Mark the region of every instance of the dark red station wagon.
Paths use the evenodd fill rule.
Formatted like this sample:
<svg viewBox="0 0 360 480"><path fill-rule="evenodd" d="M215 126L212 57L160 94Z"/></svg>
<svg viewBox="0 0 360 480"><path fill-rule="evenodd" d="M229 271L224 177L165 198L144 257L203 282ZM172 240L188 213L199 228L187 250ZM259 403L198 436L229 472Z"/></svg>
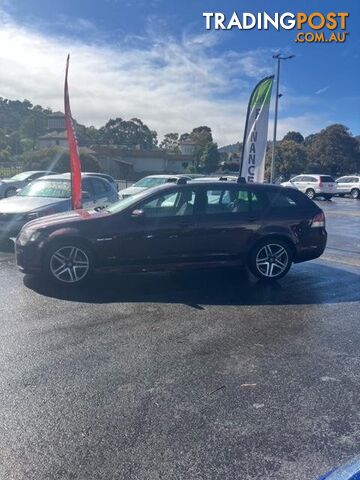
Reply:
<svg viewBox="0 0 360 480"><path fill-rule="evenodd" d="M50 216L29 222L23 228L16 241L16 256L19 269L25 273L40 274L62 284L75 285L85 281L96 270L114 270L139 272L194 268L245 265L258 278L277 280L285 275L293 263L302 262L319 257L325 249L327 237L324 212L301 192L291 188L259 184L248 184L225 181L188 181L181 179L181 183L163 185L122 200L100 211L79 210Z"/></svg>

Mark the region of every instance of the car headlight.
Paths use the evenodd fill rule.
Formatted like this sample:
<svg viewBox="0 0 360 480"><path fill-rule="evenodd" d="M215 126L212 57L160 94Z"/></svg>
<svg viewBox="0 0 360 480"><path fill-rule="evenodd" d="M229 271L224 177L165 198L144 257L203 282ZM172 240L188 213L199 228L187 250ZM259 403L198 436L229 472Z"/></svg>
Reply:
<svg viewBox="0 0 360 480"><path fill-rule="evenodd" d="M24 245L30 242L33 242L37 240L41 234L41 230L33 230L30 228L25 228L23 229L22 229L19 235L18 240L21 245Z"/></svg>

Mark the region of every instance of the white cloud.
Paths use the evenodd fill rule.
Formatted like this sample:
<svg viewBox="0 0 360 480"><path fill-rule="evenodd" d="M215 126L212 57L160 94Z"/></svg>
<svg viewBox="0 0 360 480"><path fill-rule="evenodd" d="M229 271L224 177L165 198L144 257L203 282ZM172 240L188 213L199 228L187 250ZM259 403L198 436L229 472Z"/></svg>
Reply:
<svg viewBox="0 0 360 480"><path fill-rule="evenodd" d="M326 92L329 88L329 86L324 86L326 87L321 88L314 93L317 95L319 95Z"/></svg>
<svg viewBox="0 0 360 480"><path fill-rule="evenodd" d="M95 41L96 35L92 35L92 42L86 42L66 37L57 37L17 23L3 12L0 16L0 60L2 67L0 83L0 96L16 99L28 98L31 102L62 111L64 70L67 53L71 52L71 60L69 81L73 116L83 124L101 126L111 117L140 118L161 136L169 131L185 132L204 124L211 126L216 140L221 145L238 141L242 136L248 98L252 87L258 79L272 72L271 56L269 51L259 51L214 53L220 36L211 33L195 36L188 35L179 40L169 35L148 32L142 37L127 37L120 43L110 45ZM279 125L281 132L291 128L307 133L318 126L318 119L302 117L298 128L293 127L297 119L282 120ZM79 25L81 29L95 31L94 25L83 20Z"/></svg>

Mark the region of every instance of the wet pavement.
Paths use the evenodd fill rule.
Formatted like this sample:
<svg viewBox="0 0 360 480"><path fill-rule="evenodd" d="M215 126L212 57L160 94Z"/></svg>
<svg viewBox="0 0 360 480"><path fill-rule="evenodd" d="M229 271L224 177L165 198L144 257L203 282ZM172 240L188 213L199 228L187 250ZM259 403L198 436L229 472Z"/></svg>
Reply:
<svg viewBox="0 0 360 480"><path fill-rule="evenodd" d="M312 480L359 454L360 436L359 400L360 362L359 356L360 330L360 201L337 199L319 203L327 215L328 246L322 259L293 266L288 276L272 286L256 281L245 272L223 271L98 277L88 288L69 292L46 285L31 277L24 277L15 269L12 252L0 252L0 313L1 329L0 358L2 369L0 376L0 478L19 480L68 479L95 480L102 479L150 480L167 479Z"/></svg>

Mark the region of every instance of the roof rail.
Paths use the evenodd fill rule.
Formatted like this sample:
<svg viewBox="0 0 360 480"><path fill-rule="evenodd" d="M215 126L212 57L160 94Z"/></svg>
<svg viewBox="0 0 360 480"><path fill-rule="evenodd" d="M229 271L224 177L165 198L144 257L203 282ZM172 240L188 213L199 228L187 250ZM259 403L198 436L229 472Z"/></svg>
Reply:
<svg viewBox="0 0 360 480"><path fill-rule="evenodd" d="M240 175L237 179L237 183L241 184L245 184L247 183L245 177L241 177Z"/></svg>
<svg viewBox="0 0 360 480"><path fill-rule="evenodd" d="M181 184L179 185L187 184L187 178L183 177L179 177L176 182L176 184Z"/></svg>

